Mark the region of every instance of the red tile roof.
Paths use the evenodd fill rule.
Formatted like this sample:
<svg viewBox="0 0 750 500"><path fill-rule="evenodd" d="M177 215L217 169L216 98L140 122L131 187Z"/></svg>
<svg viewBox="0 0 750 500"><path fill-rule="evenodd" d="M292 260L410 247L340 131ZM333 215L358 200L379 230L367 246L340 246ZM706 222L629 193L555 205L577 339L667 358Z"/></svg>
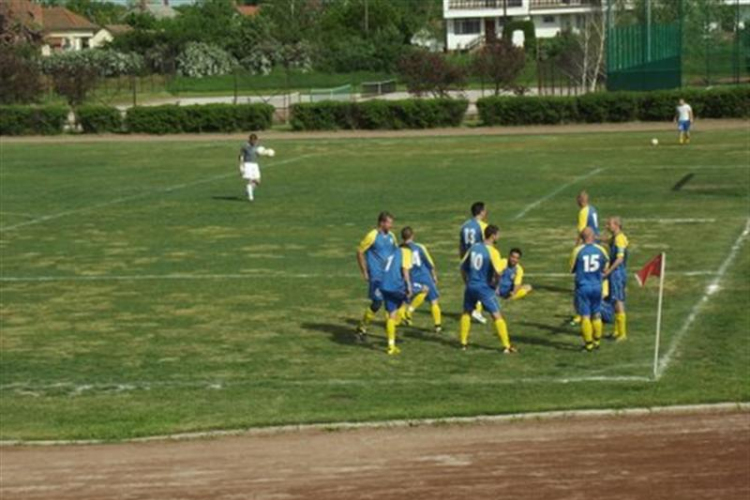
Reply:
<svg viewBox="0 0 750 500"><path fill-rule="evenodd" d="M87 30L97 30L99 27L87 19L63 7L52 7L43 9L43 27L45 31Z"/></svg>
<svg viewBox="0 0 750 500"><path fill-rule="evenodd" d="M258 14L260 8L259 6L239 5L235 8L241 15L250 17Z"/></svg>

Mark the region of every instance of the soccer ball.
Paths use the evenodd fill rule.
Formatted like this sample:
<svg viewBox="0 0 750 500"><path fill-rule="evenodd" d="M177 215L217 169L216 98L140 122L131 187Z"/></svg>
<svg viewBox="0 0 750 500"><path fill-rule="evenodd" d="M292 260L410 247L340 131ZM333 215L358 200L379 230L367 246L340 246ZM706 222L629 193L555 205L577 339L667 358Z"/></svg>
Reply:
<svg viewBox="0 0 750 500"><path fill-rule="evenodd" d="M651 144L654 146L658 146L659 142L658 139L654 138L651 140Z"/></svg>
<svg viewBox="0 0 750 500"><path fill-rule="evenodd" d="M266 154L266 148L262 146L258 146L256 150L259 155L263 155Z"/></svg>
<svg viewBox="0 0 750 500"><path fill-rule="evenodd" d="M275 155L275 150L268 148L266 151L267 156L272 157L276 156Z"/></svg>

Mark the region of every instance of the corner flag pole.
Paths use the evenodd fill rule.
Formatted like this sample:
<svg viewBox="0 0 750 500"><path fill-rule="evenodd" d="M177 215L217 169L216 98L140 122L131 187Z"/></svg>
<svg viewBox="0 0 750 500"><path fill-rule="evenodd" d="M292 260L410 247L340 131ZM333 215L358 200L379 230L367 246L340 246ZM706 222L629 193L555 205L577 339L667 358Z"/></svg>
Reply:
<svg viewBox="0 0 750 500"><path fill-rule="evenodd" d="M662 252L661 257L661 263L659 287L657 313L656 326L655 345L654 354L653 373L655 381L658 377L659 359L659 352L662 316L663 294L665 274L666 258L666 253Z"/></svg>

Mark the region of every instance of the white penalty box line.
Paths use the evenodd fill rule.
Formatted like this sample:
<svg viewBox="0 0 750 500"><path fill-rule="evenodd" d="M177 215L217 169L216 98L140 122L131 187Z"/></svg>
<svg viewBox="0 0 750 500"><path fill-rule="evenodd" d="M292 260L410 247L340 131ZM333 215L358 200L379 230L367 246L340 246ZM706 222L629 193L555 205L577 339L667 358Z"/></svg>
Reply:
<svg viewBox="0 0 750 500"><path fill-rule="evenodd" d="M43 216L8 226L0 227L0 233L61 218L70 215L82 213L101 208L131 201L148 197L155 194L171 193L178 190L212 182L233 176L238 174L233 172L206 178L191 182L178 184L162 188L128 196L117 198L109 201L60 212ZM316 155L312 153L272 163L267 167L273 167L294 162Z"/></svg>
<svg viewBox="0 0 750 500"><path fill-rule="evenodd" d="M606 169L602 167L594 169L587 173L577 177L567 183L560 186L541 198L528 205L514 216L511 220L518 220L524 217L528 213L546 201L550 200L558 194L577 183L600 173Z"/></svg>

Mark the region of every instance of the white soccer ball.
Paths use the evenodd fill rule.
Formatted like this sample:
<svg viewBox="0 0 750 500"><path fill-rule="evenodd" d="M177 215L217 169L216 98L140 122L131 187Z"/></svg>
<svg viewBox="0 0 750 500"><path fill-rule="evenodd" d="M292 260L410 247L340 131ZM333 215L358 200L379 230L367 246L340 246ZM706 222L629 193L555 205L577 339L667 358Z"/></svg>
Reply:
<svg viewBox="0 0 750 500"><path fill-rule="evenodd" d="M263 155L266 154L266 148L262 146L258 146L256 150L259 155Z"/></svg>
<svg viewBox="0 0 750 500"><path fill-rule="evenodd" d="M651 140L651 144L654 146L658 146L659 142L658 139L654 138Z"/></svg>
<svg viewBox="0 0 750 500"><path fill-rule="evenodd" d="M275 150L268 148L266 151L267 156L272 157L276 156L275 155Z"/></svg>

